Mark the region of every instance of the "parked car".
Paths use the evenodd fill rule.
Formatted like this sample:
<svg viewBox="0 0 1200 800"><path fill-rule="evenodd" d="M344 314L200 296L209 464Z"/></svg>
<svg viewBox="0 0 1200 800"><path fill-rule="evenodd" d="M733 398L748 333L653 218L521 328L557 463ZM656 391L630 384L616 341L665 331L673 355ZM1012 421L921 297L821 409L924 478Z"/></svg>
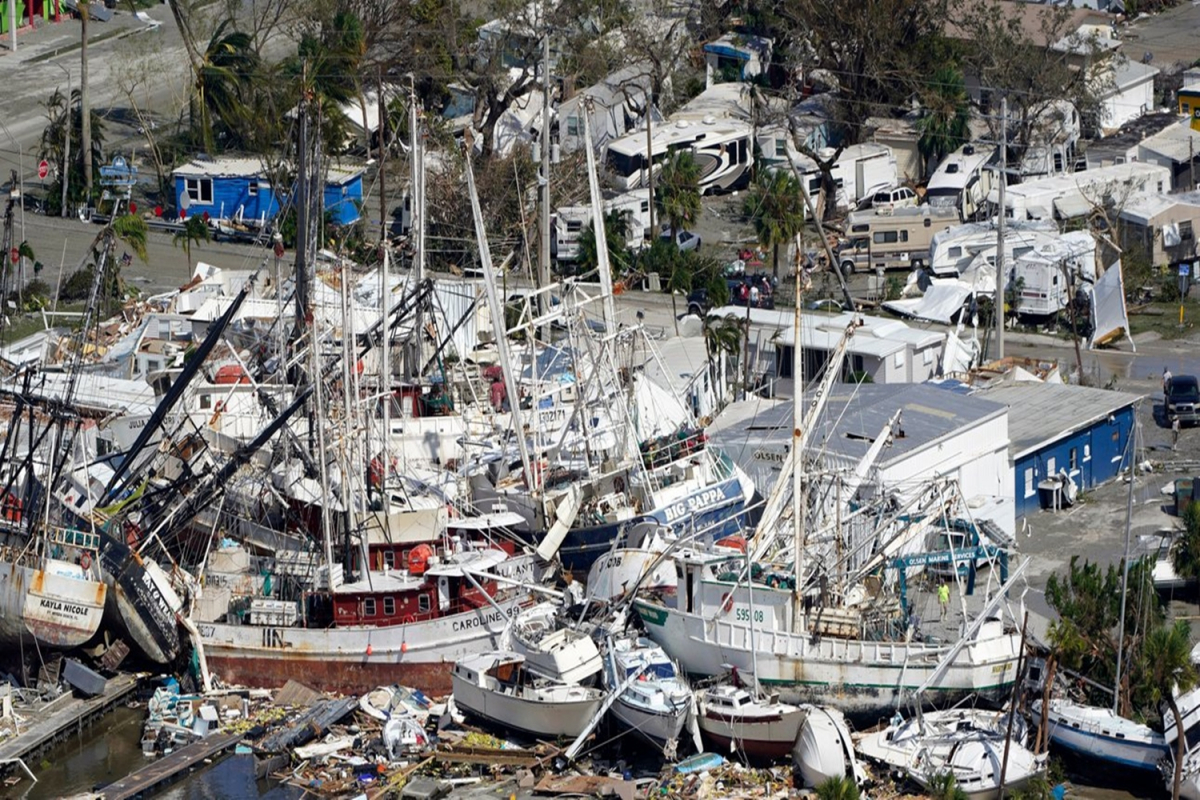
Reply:
<svg viewBox="0 0 1200 800"><path fill-rule="evenodd" d="M685 251L698 250L701 245L701 236L685 230L676 230L675 242L680 251ZM664 226L659 238L665 241L671 241L671 232L669 226Z"/></svg>
<svg viewBox="0 0 1200 800"><path fill-rule="evenodd" d="M1175 419L1179 420L1181 425L1191 425L1200 423L1200 386L1196 377L1188 375L1173 376L1167 383L1164 406L1168 423L1172 423Z"/></svg>
<svg viewBox="0 0 1200 800"><path fill-rule="evenodd" d="M862 208L873 208L877 210L893 210L897 208L909 207L918 205L919 198L914 190L906 186L900 186L881 189L868 195L868 200L862 204Z"/></svg>

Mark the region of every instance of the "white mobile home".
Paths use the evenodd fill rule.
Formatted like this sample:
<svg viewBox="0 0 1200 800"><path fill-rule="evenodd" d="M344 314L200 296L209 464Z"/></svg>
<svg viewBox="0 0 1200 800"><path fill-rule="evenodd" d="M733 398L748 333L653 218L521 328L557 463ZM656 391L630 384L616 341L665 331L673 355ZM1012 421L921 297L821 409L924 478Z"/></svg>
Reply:
<svg viewBox="0 0 1200 800"><path fill-rule="evenodd" d="M1200 229L1200 191L1175 195L1153 194L1137 194L1128 198L1118 214L1121 245L1127 251L1141 250L1149 259L1151 264L1158 266L1173 266L1182 262L1193 261L1199 254L1196 232Z"/></svg>
<svg viewBox="0 0 1200 800"><path fill-rule="evenodd" d="M958 225L935 233L931 242L928 264L931 271L939 277L954 277L960 275L975 258L982 254L994 264L998 238L998 232L994 221ZM1005 227L1005 263L1011 263L1016 258L1054 240L1058 234L1057 226L1051 221L1014 222Z"/></svg>
<svg viewBox="0 0 1200 800"><path fill-rule="evenodd" d="M611 74L599 82L564 101L557 108L559 142L563 153L572 153L584 146L584 124L589 125L593 147L601 154L608 143L631 132L638 123L644 126L643 118L649 95L649 68L644 64L633 64ZM656 117L654 122L658 124L662 120Z"/></svg>
<svg viewBox="0 0 1200 800"><path fill-rule="evenodd" d="M573 261L579 257L579 242L584 230L592 224L591 205L564 206L556 210L553 222L552 255L559 261ZM626 235L626 245L631 248L640 248L649 232L650 219L648 194L644 191L617 194L603 200L604 214L619 211L625 213L628 224Z"/></svg>
<svg viewBox="0 0 1200 800"><path fill-rule="evenodd" d="M702 93L663 123L651 128L651 158L647 159L647 140L643 129L610 142L607 154L608 173L618 189L625 191L647 186L647 167L658 169L671 153L683 149L691 150L699 168L701 191L705 193L730 191L748 183L753 162L753 128L749 121L746 88L743 84L719 84Z"/></svg>
<svg viewBox="0 0 1200 800"><path fill-rule="evenodd" d="M952 208L957 210L962 220L971 220L979 216L992 184L994 173L988 168L998 161L998 148L977 144L967 144L945 158L928 181L926 195L928 204L936 208Z"/></svg>
<svg viewBox="0 0 1200 800"><path fill-rule="evenodd" d="M1018 257L1013 264L1012 280L1019 289L1017 311L1020 315L1036 316L1050 316L1065 308L1078 283L1094 283L1096 276L1095 258L1096 240L1088 231L1073 231L1061 235L1054 240Z"/></svg>
<svg viewBox="0 0 1200 800"><path fill-rule="evenodd" d="M1066 220L1087 215L1096 203L1111 203L1119 207L1128 196L1137 192L1169 192L1171 188L1171 172L1167 167L1135 162L1036 180L1006 188L1004 214L1011 219L1053 219ZM993 189L987 198L993 210L999 205L998 189Z"/></svg>

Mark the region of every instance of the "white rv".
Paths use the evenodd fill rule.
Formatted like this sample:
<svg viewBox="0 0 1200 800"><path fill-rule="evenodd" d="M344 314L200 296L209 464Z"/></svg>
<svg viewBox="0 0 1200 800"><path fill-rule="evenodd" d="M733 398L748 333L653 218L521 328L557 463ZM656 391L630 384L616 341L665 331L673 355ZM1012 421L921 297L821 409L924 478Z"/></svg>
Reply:
<svg viewBox="0 0 1200 800"><path fill-rule="evenodd" d="M846 147L839 156L831 171L836 190L836 202L838 210L850 210L858 206L863 199L884 188L895 186L900 182L897 164L890 147L876 143L868 142ZM818 167L812 159L793 150L789 141L786 158L774 158L769 161L769 169L782 169L790 172L793 164L804 180L809 194L814 197L820 190L821 175ZM826 148L817 154L826 159L835 152L832 148Z"/></svg>
<svg viewBox="0 0 1200 800"><path fill-rule="evenodd" d="M977 144L966 144L944 159L930 178L926 191L927 204L936 208L955 208L963 221L977 219L980 215L994 178L994 172L990 169L998 160L998 148Z"/></svg>
<svg viewBox="0 0 1200 800"><path fill-rule="evenodd" d="M1172 183L1171 172L1167 167L1141 162L1133 162L1031 181L1006 188L1004 213L1009 219L1064 220L1086 216L1097 203L1121 205L1125 198L1137 192L1170 192ZM994 214L999 202L998 189L993 189L987 198Z"/></svg>
<svg viewBox="0 0 1200 800"><path fill-rule="evenodd" d="M957 277L980 253L994 264L997 247L998 232L994 221L957 225L935 233L931 242L928 263L930 269L937 277ZM1049 221L1010 222L1005 231L1005 263L1012 264L1013 260L1039 247L1055 240L1058 236L1057 226Z"/></svg>
<svg viewBox="0 0 1200 800"><path fill-rule="evenodd" d="M1067 233L1017 258L1013 266L1012 279L1019 288L1018 314L1033 316L1050 316L1065 308L1079 285L1094 283L1096 276L1095 258L1096 240L1087 230Z"/></svg>
<svg viewBox="0 0 1200 800"><path fill-rule="evenodd" d="M591 205L563 206L556 210L553 221L552 255L559 261L573 261L579 257L579 242L584 230L592 224ZM615 211L625 212L627 221L626 244L631 249L639 249L650 231L649 204L647 193L643 191L618 194L604 199L603 204L605 214Z"/></svg>

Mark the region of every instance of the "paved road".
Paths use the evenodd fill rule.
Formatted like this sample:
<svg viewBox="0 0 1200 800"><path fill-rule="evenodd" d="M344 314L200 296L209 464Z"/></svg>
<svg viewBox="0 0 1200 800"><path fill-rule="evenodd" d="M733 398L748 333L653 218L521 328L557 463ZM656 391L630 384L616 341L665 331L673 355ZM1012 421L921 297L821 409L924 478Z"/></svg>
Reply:
<svg viewBox="0 0 1200 800"><path fill-rule="evenodd" d="M1163 13L1138 20L1122 29L1122 37L1127 41L1123 48L1128 58L1139 59L1146 50L1153 54L1152 65L1163 69L1181 62L1189 66L1200 57L1200 50L1197 45L1200 28L1200 3L1193 1L1182 4Z"/></svg>

